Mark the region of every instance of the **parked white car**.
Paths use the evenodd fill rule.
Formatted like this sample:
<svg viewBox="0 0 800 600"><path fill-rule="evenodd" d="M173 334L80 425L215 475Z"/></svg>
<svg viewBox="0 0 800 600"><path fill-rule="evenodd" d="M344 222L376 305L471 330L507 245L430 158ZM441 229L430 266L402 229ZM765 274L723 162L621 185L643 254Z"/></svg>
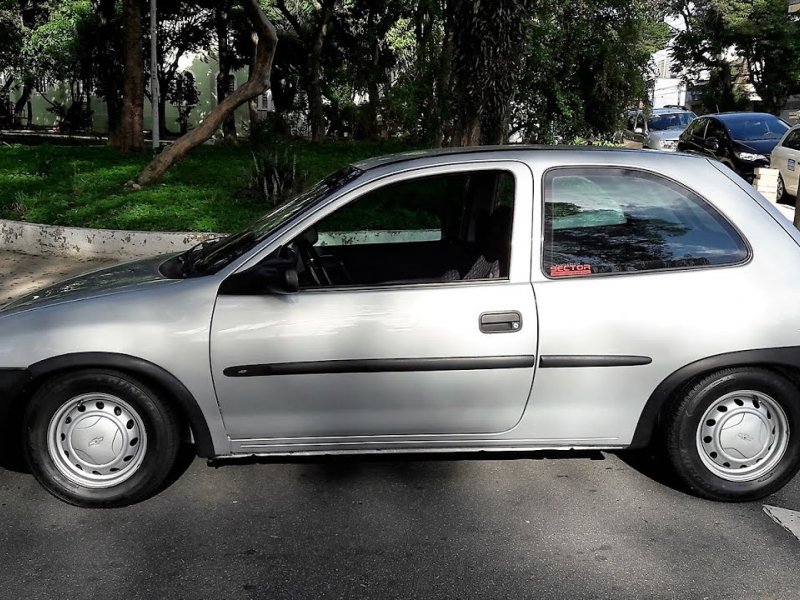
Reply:
<svg viewBox="0 0 800 600"><path fill-rule="evenodd" d="M800 169L800 125L796 125L787 132L771 153L771 168L780 170L778 185L778 201L791 202L797 198Z"/></svg>

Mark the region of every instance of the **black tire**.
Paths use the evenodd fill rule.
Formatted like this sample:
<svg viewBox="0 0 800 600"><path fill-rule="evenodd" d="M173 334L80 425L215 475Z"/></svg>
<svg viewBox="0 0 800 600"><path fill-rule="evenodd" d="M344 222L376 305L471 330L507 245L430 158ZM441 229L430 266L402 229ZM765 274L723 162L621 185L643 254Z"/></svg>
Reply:
<svg viewBox="0 0 800 600"><path fill-rule="evenodd" d="M173 469L181 442L178 418L169 404L160 401L148 387L129 375L109 370L89 370L65 374L45 383L33 396L26 410L24 420L24 453L31 472L46 490L61 500L79 507L111 508L125 506L144 500L159 491ZM50 439L58 439L58 429L50 429L53 423L71 423L71 417L55 418L66 410L85 410L83 402L76 402L76 398L88 398L87 394L99 394L101 398L114 398L135 417L137 437L127 443L105 442L107 448L117 448L118 457L129 452L136 453L136 461L129 466L121 464L123 475L109 473L107 477L127 477L118 482L81 483L81 474L77 471L70 474L71 465L64 466L65 460L60 458L61 446L57 443L48 445ZM84 419L84 422L102 423L114 434L106 436L116 440L125 434L124 427L115 425L113 418ZM94 411L94 405L107 411L114 402L96 402L92 399L84 404ZM103 436L91 440L86 447L103 444ZM112 414L128 415L115 407ZM77 419L72 431L80 430ZM70 445L77 436L70 434ZM57 465L53 454L59 452ZM138 444L132 451L125 448ZM74 449L76 457L80 451Z"/></svg>
<svg viewBox="0 0 800 600"><path fill-rule="evenodd" d="M794 204L794 199L786 192L785 184L783 180L782 175L779 174L778 182L777 197L777 202L780 203L789 205Z"/></svg>
<svg viewBox="0 0 800 600"><path fill-rule="evenodd" d="M782 375L763 368L731 368L708 375L699 381L677 400L665 416L664 426L666 454L675 472L691 493L707 499L732 502L752 501L768 496L781 488L793 478L800 468L800 395L795 385ZM727 448L728 455L713 452L716 446L711 445L712 436L703 437L710 425L720 432L733 431L725 428L724 419L735 421L741 414L758 422L760 412L775 420L763 420L773 430L763 429L765 437L745 433L735 434L743 441L739 444L763 444L762 451L768 454L762 459L735 457L745 462L750 461L749 466L740 466L744 473L743 477L748 477L746 469L754 469L751 480L730 480L740 475L733 471L737 466L727 462L719 466L716 461L722 461L733 452ZM783 412L780 416L771 414L768 403L772 403L773 412ZM713 407L715 412L725 408L725 412L705 414ZM728 403L733 408L725 418ZM782 453L771 449L785 447ZM756 414L755 418L747 414L748 410ZM785 427L778 425L783 420ZM785 437L775 438L783 433Z"/></svg>

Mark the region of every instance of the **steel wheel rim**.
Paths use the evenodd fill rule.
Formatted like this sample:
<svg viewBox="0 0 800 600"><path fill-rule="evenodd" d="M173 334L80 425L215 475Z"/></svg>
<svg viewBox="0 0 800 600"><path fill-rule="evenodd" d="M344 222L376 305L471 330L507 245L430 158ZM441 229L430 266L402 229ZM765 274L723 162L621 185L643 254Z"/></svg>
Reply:
<svg viewBox="0 0 800 600"><path fill-rule="evenodd" d="M732 482L745 482L755 480L767 474L781 461L788 447L790 433L788 419L785 412L777 402L765 393L751 390L742 390L729 393L714 401L706 411L697 429L696 444L699 455L704 465L716 476Z"/></svg>
<svg viewBox="0 0 800 600"><path fill-rule="evenodd" d="M106 393L91 393L78 396L64 403L50 420L47 437L49 455L58 470L72 482L84 487L97 489L113 487L127 481L140 467L147 451L147 434L140 415L128 403L117 397Z"/></svg>

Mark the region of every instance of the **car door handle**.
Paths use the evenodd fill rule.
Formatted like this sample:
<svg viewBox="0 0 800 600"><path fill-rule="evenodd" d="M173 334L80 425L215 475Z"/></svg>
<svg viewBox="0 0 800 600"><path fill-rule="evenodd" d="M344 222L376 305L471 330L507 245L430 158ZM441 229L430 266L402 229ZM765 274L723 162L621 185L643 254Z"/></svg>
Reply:
<svg viewBox="0 0 800 600"><path fill-rule="evenodd" d="M522 318L520 313L516 311L505 311L503 312L489 312L481 314L479 321L480 331L484 333L492 333L515 332L521 330L522 326Z"/></svg>

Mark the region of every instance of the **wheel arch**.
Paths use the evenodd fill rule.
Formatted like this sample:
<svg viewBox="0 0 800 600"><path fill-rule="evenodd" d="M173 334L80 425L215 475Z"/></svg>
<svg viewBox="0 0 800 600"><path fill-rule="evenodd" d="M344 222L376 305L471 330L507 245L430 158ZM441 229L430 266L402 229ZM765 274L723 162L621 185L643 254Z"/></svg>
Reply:
<svg viewBox="0 0 800 600"><path fill-rule="evenodd" d="M159 366L144 359L124 354L91 352L67 354L46 359L29 366L27 370L31 377L26 388L29 397L31 389L35 389L43 381L59 373L95 368L113 369L141 379L143 383L154 387L169 399L191 430L194 439L197 455L208 459L215 455L212 437L206 419L196 400L183 383L171 373Z"/></svg>
<svg viewBox="0 0 800 600"><path fill-rule="evenodd" d="M698 360L678 369L663 380L651 394L642 411L629 448L636 449L645 447L650 443L657 428L664 410L675 397L690 384L701 377L718 370L734 367L760 367L770 369L785 376L800 389L800 346L740 351L716 355Z"/></svg>

